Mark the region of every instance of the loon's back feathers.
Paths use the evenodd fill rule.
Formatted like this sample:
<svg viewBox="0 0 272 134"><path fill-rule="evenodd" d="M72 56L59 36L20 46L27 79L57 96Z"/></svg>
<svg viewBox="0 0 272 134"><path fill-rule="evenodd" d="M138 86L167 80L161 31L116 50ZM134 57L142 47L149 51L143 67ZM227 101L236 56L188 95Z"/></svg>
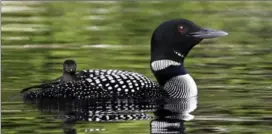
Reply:
<svg viewBox="0 0 272 134"><path fill-rule="evenodd" d="M157 83L143 75L138 73L120 70L107 70L95 69L93 70L85 70L81 71L76 74L78 80L74 81L70 81L62 83L56 84L47 85L47 87L43 88L37 92L34 96L32 95L33 98L41 98L39 97L48 98L56 98L85 99L102 98L106 99L115 98L121 99L146 98L150 98L152 95L154 98L159 97L163 94L159 92L160 87Z"/></svg>
<svg viewBox="0 0 272 134"><path fill-rule="evenodd" d="M78 78L83 79L95 77L103 75L121 74L135 74L137 73L127 71L125 70L121 70L107 69L109 70L103 69L91 69L87 70L84 70L76 73L77 77L80 77Z"/></svg>
<svg viewBox="0 0 272 134"><path fill-rule="evenodd" d="M64 75L63 75L56 79L51 82L52 83L54 84L62 82L72 81L87 80L85 79L90 78L97 77L103 75L124 74L136 74L138 73L131 72L124 70L120 70L108 69L110 70L104 69L88 69L84 70L77 72L73 75L71 77L73 78L70 80L64 80Z"/></svg>

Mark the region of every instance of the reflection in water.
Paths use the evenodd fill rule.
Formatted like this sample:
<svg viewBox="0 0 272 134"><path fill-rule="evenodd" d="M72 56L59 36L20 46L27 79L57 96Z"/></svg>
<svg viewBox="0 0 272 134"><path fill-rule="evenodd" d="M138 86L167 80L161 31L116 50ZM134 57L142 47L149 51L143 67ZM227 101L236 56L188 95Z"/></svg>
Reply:
<svg viewBox="0 0 272 134"><path fill-rule="evenodd" d="M26 103L34 104L41 112L46 113L51 113L55 114L57 119L63 120L63 126L64 132L68 134L72 133L76 133L76 129L72 128L77 121L100 122L114 122L127 121L144 120L148 120L152 119L152 116L146 113L151 112L157 107L155 100L145 100L141 101L137 100L107 100L96 98L98 99L82 100L75 100L71 101L58 99L45 99L25 100ZM86 129L86 132L90 132L105 131L105 128L93 128L89 129Z"/></svg>
<svg viewBox="0 0 272 134"><path fill-rule="evenodd" d="M184 121L188 121L193 119L194 115L189 114L196 109L197 105L197 97L193 97L191 98L181 98L177 99L167 98L164 99L164 103L161 104L155 112L156 118L155 120L152 120L150 124L151 134L164 134L168 133L175 134L185 134Z"/></svg>
<svg viewBox="0 0 272 134"><path fill-rule="evenodd" d="M151 121L151 129L150 133L153 134L169 134L167 133L176 134L184 134L185 132L184 133L185 128L184 127L183 120L167 119L159 119Z"/></svg>
<svg viewBox="0 0 272 134"><path fill-rule="evenodd" d="M65 134L76 134L77 132L74 126L77 121L100 122L113 122L143 120L149 120L153 119L150 124L150 133L155 134L174 133L179 134L183 134L185 129L184 126L184 121L189 121L194 117L189 113L196 109L197 101L197 97L188 99L172 99L166 98L159 100L108 100L96 98L97 99L83 100L76 100L70 101L58 99L44 99L26 100L25 98L25 103L30 104L34 104L41 112L46 113L50 113L56 115L56 118L63 121L62 127ZM86 128L84 132L92 132L107 131L107 128ZM147 113L154 112L155 118Z"/></svg>
<svg viewBox="0 0 272 134"><path fill-rule="evenodd" d="M159 110L157 110L157 117L158 116L162 118L171 119L179 119L187 121L192 120L194 116L190 114L190 113L196 109L197 105L197 97L193 97L189 98L180 98L176 99L168 98L165 99L165 103L161 106ZM158 111L169 111L168 114L166 114L163 112L162 114L159 112Z"/></svg>

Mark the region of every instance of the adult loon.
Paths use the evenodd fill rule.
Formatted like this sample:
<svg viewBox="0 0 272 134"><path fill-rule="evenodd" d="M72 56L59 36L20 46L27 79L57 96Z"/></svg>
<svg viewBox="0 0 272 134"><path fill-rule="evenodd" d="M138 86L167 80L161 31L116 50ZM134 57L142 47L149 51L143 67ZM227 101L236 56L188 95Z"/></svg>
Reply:
<svg viewBox="0 0 272 134"><path fill-rule="evenodd" d="M139 99L161 97L162 93L166 92L168 97L173 98L185 98L197 96L197 88L195 83L191 76L186 71L184 67L184 60L191 49L205 38L215 38L229 34L223 31L201 28L189 20L185 19L172 19L164 22L157 27L153 33L151 41L151 59L150 63L151 69L159 84L146 77L139 73L116 70L84 70L79 73L82 79L77 81L62 83L45 88L36 92L34 96L35 97L64 98L88 99L100 97L105 98L132 99L132 98ZM160 90L162 86L164 90Z"/></svg>

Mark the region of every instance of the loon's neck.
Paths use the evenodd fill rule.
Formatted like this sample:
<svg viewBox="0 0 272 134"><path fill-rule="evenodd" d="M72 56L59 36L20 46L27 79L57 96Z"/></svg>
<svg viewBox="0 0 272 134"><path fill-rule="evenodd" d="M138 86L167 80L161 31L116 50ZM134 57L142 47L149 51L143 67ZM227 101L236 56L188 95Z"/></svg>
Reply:
<svg viewBox="0 0 272 134"><path fill-rule="evenodd" d="M167 81L174 77L182 75L186 75L187 73L184 66L184 60L186 56L187 55L183 55L183 54L176 51L172 51L167 54L158 56L159 55L151 57L151 64L150 62L151 69L156 78L159 83L159 84L163 86Z"/></svg>
<svg viewBox="0 0 272 134"><path fill-rule="evenodd" d="M75 73L74 72L70 73L66 72L63 72L62 81L70 81L74 80Z"/></svg>
<svg viewBox="0 0 272 134"><path fill-rule="evenodd" d="M162 39L165 37L162 35L153 35L151 42L151 63L150 61L152 71L160 85L163 86L167 81L176 76L184 75L188 74L187 73L184 66L184 61L186 57L192 48L201 41L200 39L194 40L186 40L183 42L177 42L169 40L167 44Z"/></svg>

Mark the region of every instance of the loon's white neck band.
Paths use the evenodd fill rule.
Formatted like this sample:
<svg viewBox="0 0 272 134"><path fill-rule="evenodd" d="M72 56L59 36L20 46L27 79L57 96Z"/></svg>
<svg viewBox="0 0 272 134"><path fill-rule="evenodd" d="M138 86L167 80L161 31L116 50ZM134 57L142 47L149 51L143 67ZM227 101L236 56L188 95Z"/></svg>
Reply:
<svg viewBox="0 0 272 134"><path fill-rule="evenodd" d="M182 74L173 77L164 83L164 88L168 93L171 98L185 98L196 97L197 95L197 87L195 82L192 77L188 74ZM182 64L175 61L169 60L156 60L158 61L153 61L151 64L152 69L155 71L159 71L167 68L170 66L179 66Z"/></svg>
<svg viewBox="0 0 272 134"><path fill-rule="evenodd" d="M172 65L176 66L180 66L181 64L181 63L171 60L166 59L164 60L157 60L152 62L151 65L152 69L155 71L157 71L165 69L170 66Z"/></svg>

